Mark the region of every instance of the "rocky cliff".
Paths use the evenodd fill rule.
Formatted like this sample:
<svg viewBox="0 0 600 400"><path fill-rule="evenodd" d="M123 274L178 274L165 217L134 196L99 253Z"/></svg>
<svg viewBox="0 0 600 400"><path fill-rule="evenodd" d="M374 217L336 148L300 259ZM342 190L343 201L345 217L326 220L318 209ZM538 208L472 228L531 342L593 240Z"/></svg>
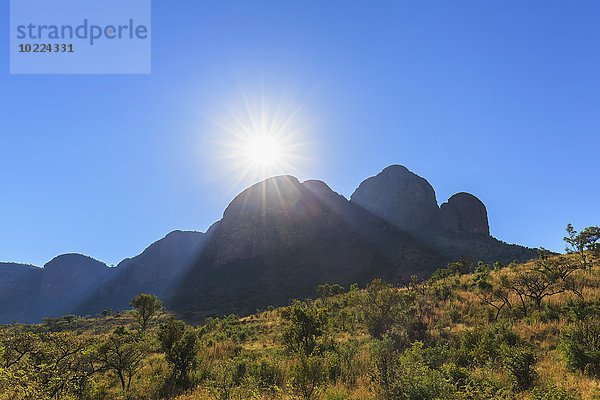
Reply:
<svg viewBox="0 0 600 400"><path fill-rule="evenodd" d="M413 173L403 166L393 165L386 168L378 174L363 181L351 196L351 201L389 222L401 230L412 231L432 223L436 220L439 210L434 190L427 180Z"/></svg>
<svg viewBox="0 0 600 400"><path fill-rule="evenodd" d="M391 165L378 174L363 181L351 196L351 201L380 217L401 230L412 232L418 231L422 228L438 228L444 231L454 233L468 233L489 235L487 212L484 204L472 194L461 192L454 195L445 203L438 207L434 190L427 180L413 173L403 166L397 165Z"/></svg>
<svg viewBox="0 0 600 400"><path fill-rule="evenodd" d="M459 232L481 234L489 235L489 227L486 207L478 198L468 193L460 192L450 197L447 202L442 204L438 221L441 228L450 232Z"/></svg>

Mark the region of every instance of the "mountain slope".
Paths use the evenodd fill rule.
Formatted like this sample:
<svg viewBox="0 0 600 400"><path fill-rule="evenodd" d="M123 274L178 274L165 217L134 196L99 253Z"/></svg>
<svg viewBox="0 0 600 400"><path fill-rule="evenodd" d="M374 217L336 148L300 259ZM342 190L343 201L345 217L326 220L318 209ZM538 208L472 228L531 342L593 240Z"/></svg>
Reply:
<svg viewBox="0 0 600 400"><path fill-rule="evenodd" d="M325 283L358 284L363 286L375 278L382 278L391 282L407 279L412 274L427 275L448 262L467 257L489 263L500 261L506 264L514 260L524 261L536 257L535 250L504 243L490 236L485 205L473 195L461 192L453 196L439 208L433 188L425 179L398 165L393 165L361 183L349 200L335 192L322 181L311 180L301 183L293 176L273 177L250 187L235 197L223 213L223 218L212 226L207 233L174 231L151 245L139 255L124 260L114 268L85 256L73 254L60 256L46 264L45 268L5 266L4 297L0 293L0 305L11 305L10 312L0 312L0 322L10 322L11 318L32 321L42 317L68 313L93 314L108 308L119 309L127 308L131 299L140 292L157 294L169 308L193 318L230 313L248 314L257 308L287 304L290 299L314 296L317 285Z"/></svg>
<svg viewBox="0 0 600 400"><path fill-rule="evenodd" d="M121 309L128 308L130 300L139 293L151 293L163 298L168 297L173 289L186 274L192 261L198 257L203 248L206 234L200 232L182 231L173 231L161 239L153 243L140 254L132 258L125 259L116 266L112 275L109 279L96 287L92 295L75 308L75 312L83 314L93 314L108 308L115 309Z"/></svg>
<svg viewBox="0 0 600 400"><path fill-rule="evenodd" d="M13 263L0 263L0 322L8 323L13 321L30 322L38 320L42 315L37 310L39 305L38 296L43 271L41 268L29 265Z"/></svg>
<svg viewBox="0 0 600 400"><path fill-rule="evenodd" d="M483 222L479 220L472 222L468 217L476 210L482 216L478 201L466 202L468 208L459 215L459 229L447 232L438 222L441 211L435 202L435 193L427 181L413 174L404 167L393 166L391 174L385 173L383 184L372 177L369 184L360 186L362 194L349 201L333 191L322 181L309 181L302 183L292 176L281 176L268 179L249 188L237 196L226 209L222 219L211 228L205 249L168 303L170 307L190 318L231 313L247 314L265 306L286 304L290 299L314 296L317 285L325 283L357 284L364 285L376 277L394 281L406 278L413 274L427 275L446 263L465 256L486 262L524 260L535 257L535 250L507 245L482 232L474 233L472 227ZM415 188L417 195L400 192ZM413 215L406 210L427 210ZM407 208L403 206L406 201L413 203ZM371 205L368 199L376 199ZM423 200L427 205L418 205Z"/></svg>
<svg viewBox="0 0 600 400"><path fill-rule="evenodd" d="M301 184L295 177L281 176L266 180L251 187L236 197L224 212L223 219L212 228L204 251L169 304L175 310L197 316L214 315L233 312L244 314L269 305L284 304L292 298L313 296L318 284L332 282L348 285L355 282L364 283L376 277L394 279L398 271L431 272L431 266L441 264L445 259L423 241L407 233L398 231L389 224L334 192L322 182L308 181Z"/></svg>

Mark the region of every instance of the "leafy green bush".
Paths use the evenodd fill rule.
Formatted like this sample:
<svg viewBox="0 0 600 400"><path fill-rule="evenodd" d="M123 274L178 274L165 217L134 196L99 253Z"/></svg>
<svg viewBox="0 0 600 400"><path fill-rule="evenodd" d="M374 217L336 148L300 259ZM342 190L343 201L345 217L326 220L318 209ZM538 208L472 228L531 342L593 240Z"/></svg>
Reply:
<svg viewBox="0 0 600 400"><path fill-rule="evenodd" d="M261 360L261 362L250 365L248 373L255 380L260 388L265 389L277 387L282 385L283 379L282 373L277 365L266 360Z"/></svg>
<svg viewBox="0 0 600 400"><path fill-rule="evenodd" d="M529 400L573 400L576 399L572 396L570 396L564 388L560 388L553 385L550 386L534 388L529 394Z"/></svg>
<svg viewBox="0 0 600 400"><path fill-rule="evenodd" d="M178 384L188 385L189 381L189 373L197 366L197 354L199 345L198 336L194 330L183 322L171 318L166 323L161 324L158 336L161 345L161 349L165 354L166 359L171 367L171 378Z"/></svg>
<svg viewBox="0 0 600 400"><path fill-rule="evenodd" d="M501 358L500 350L502 345L516 346L519 340L518 336L504 323L492 325L484 329L477 329L465 332L462 337L458 353L458 361L461 366L469 366L474 364L481 366L491 366L498 363Z"/></svg>
<svg viewBox="0 0 600 400"><path fill-rule="evenodd" d="M293 365L291 369L292 383L293 387L302 399L308 400L316 398L326 381L326 368L324 360L322 358L312 354L308 356L302 354L297 364Z"/></svg>
<svg viewBox="0 0 600 400"><path fill-rule="evenodd" d="M518 390L527 390L533 386L536 378L536 374L532 367L536 361L535 353L532 348L523 346L517 347L506 345L502 345L502 362L504 367L510 376L514 386Z"/></svg>
<svg viewBox="0 0 600 400"><path fill-rule="evenodd" d="M332 391L326 393L326 399L329 400L350 400L350 398L347 393L338 391Z"/></svg>
<svg viewBox="0 0 600 400"><path fill-rule="evenodd" d="M323 309L318 309L306 303L300 302L295 302L292 306L281 311L282 319L289 321L289 325L284 329L283 336L283 342L287 349L291 353L303 353L307 356L313 353L317 344L317 338L323 335L325 326L327 322L327 311Z"/></svg>
<svg viewBox="0 0 600 400"><path fill-rule="evenodd" d="M439 370L428 366L427 352L423 346L423 342L416 342L404 352L395 349L392 340L386 337L381 341L377 342L374 347L374 355L376 368L372 378L380 398L387 400L399 400L452 399L455 388L448 376Z"/></svg>
<svg viewBox="0 0 600 400"><path fill-rule="evenodd" d="M326 362L326 370L328 379L334 382L340 377L341 373L341 359L339 354L333 351L324 352L323 356Z"/></svg>
<svg viewBox="0 0 600 400"><path fill-rule="evenodd" d="M573 370L578 370L595 377L600 377L600 324L595 320L590 319L567 328L561 336L560 343L560 347L566 360L567 366Z"/></svg>
<svg viewBox="0 0 600 400"><path fill-rule="evenodd" d="M369 334L375 338L380 338L394 328L406 326L415 314L414 294L408 293L404 293L397 290L381 280L377 279L372 282L368 287L364 295L357 300L361 313L362 320L366 326Z"/></svg>

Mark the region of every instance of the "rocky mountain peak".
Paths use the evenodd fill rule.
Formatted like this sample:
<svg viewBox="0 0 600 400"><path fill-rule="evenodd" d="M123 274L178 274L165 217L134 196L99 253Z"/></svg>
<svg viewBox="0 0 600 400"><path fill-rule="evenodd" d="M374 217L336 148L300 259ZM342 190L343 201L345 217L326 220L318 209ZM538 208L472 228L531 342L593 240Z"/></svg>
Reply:
<svg viewBox="0 0 600 400"><path fill-rule="evenodd" d="M489 235L489 227L486 207L478 198L471 194L463 192L460 192L450 197L448 201L442 204L440 212L439 223L442 229L451 232L476 233Z"/></svg>
<svg viewBox="0 0 600 400"><path fill-rule="evenodd" d="M434 190L428 181L410 171L406 167L399 165L391 165L378 174L363 181L351 196L351 201L394 225L401 230L411 231L430 224L436 220L439 210Z"/></svg>
<svg viewBox="0 0 600 400"><path fill-rule="evenodd" d="M347 200L330 189L324 182L312 180L301 183L293 176L284 175L270 178L256 184L239 194L229 205L225 211L222 220L215 226L214 233L216 237L209 252L216 257L215 264L219 265L238 259L256 256L274 248L286 248L310 239L316 230L332 223L331 217L346 204Z"/></svg>
<svg viewBox="0 0 600 400"><path fill-rule="evenodd" d="M80 294L90 287L97 285L99 280L104 278L110 272L110 268L106 264L85 255L72 253L60 255L45 264L40 289L40 295L47 297L59 298L67 296L76 296Z"/></svg>

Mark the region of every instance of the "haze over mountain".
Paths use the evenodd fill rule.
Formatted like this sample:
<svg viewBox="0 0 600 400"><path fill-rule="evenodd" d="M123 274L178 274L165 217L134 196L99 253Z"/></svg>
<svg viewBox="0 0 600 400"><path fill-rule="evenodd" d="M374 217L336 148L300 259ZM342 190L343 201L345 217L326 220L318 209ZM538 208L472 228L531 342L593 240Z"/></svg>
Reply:
<svg viewBox="0 0 600 400"><path fill-rule="evenodd" d="M114 268L85 256L74 254L58 256L41 268L16 264L0 264L0 322L37 321L44 317L69 313L94 314L107 308L126 309L131 298L140 292L157 294L168 307L188 318L196 318L227 313L247 314L265 306L286 304L290 299L314 296L317 285L324 283L357 284L363 285L375 278L397 281L415 274L426 275L448 262L464 257L487 262L525 260L535 257L535 250L504 243L490 236L485 204L469 193L457 193L439 207L432 187L425 179L398 165L393 165L361 183L349 200L335 192L323 182L315 180L300 182L294 176L278 176L253 185L235 197L224 212L223 217L205 233L175 231L151 245L139 255L122 261Z"/></svg>

